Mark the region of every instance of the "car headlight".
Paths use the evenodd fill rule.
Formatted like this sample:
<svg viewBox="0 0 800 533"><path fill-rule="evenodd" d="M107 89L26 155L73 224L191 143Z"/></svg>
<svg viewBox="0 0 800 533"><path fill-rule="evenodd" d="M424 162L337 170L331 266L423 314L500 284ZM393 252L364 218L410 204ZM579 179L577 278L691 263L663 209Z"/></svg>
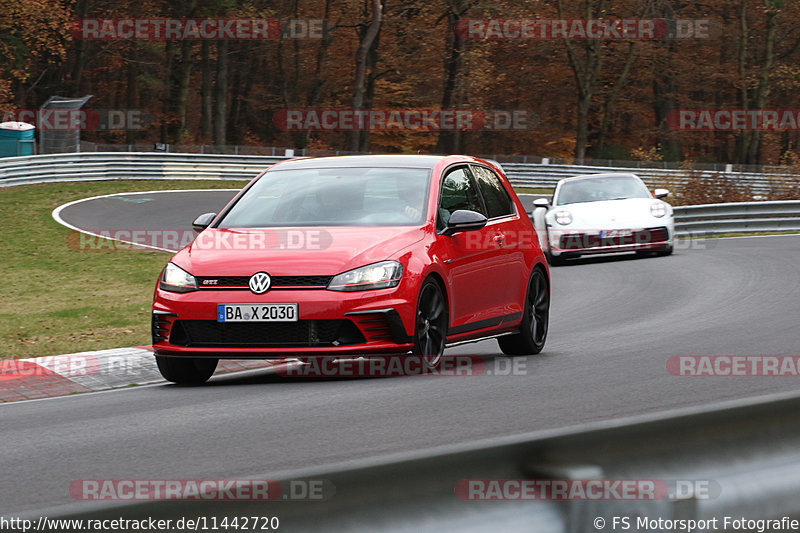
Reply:
<svg viewBox="0 0 800 533"><path fill-rule="evenodd" d="M573 218L570 212L565 210L560 210L555 213L555 220L558 224L563 225L567 225L572 224Z"/></svg>
<svg viewBox="0 0 800 533"><path fill-rule="evenodd" d="M659 218L665 216L666 212L666 207L663 203L659 202L658 203L654 203L650 205L650 211L652 216Z"/></svg>
<svg viewBox="0 0 800 533"><path fill-rule="evenodd" d="M163 271L159 285L160 289L171 292L188 292L197 290L197 286L196 279L190 274L176 265L170 262Z"/></svg>
<svg viewBox="0 0 800 533"><path fill-rule="evenodd" d="M331 290L350 292L375 289L390 288L398 285L403 271L403 267L399 262L393 261L384 261L351 270L337 275L332 279L327 288Z"/></svg>

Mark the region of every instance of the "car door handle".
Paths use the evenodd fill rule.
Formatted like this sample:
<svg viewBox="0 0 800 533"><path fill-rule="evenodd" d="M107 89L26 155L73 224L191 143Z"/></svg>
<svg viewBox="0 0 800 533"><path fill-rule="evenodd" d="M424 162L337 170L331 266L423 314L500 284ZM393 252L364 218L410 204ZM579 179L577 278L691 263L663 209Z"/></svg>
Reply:
<svg viewBox="0 0 800 533"><path fill-rule="evenodd" d="M500 235L496 235L492 238L495 243L496 244L501 245L504 243L505 239L505 235L499 234Z"/></svg>

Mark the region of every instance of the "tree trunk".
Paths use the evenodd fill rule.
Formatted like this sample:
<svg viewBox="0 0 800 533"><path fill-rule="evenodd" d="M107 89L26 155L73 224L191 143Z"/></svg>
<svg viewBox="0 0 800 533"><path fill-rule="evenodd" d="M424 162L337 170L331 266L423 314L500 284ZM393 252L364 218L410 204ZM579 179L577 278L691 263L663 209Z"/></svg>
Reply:
<svg viewBox="0 0 800 533"><path fill-rule="evenodd" d="M748 42L747 5L747 0L740 0L739 11L739 15L740 37L738 55L739 93L740 105L742 109L749 109L749 99L747 83L747 48ZM750 131L742 130L737 138L736 159L738 163L746 164L746 153L750 140Z"/></svg>
<svg viewBox="0 0 800 533"><path fill-rule="evenodd" d="M212 117L213 112L212 105L211 69L209 55L209 41L203 40L201 44L201 69L202 73L201 92L201 113L199 129L199 138L204 141L209 139L211 133Z"/></svg>
<svg viewBox="0 0 800 533"><path fill-rule="evenodd" d="M315 107L321 96L324 80L322 75L326 56L329 48L333 39L333 32L326 32L320 41L317 50L315 62L315 66L306 100L306 108L311 109ZM310 135L309 131L301 132L297 147L303 149L307 147ZM326 0L323 20L329 20L332 0Z"/></svg>
<svg viewBox="0 0 800 533"><path fill-rule="evenodd" d="M456 25L468 8L457 7L458 11L451 8L446 15L447 19L447 55L444 68L445 72L441 104L441 110L453 109L457 82L463 72L463 61L462 56L464 41L459 32L456 32ZM438 137L436 149L436 153L459 153L461 136L455 131L441 131Z"/></svg>
<svg viewBox="0 0 800 533"><path fill-rule="evenodd" d="M372 17L371 21L361 37L359 47L356 54L356 66L354 82L353 109L359 110L364 108L364 102L366 86L367 57L370 50L378 35L382 20L382 5L381 0L370 0L372 8ZM353 131L348 134L347 146L346 149L354 152L359 150L360 140L360 131Z"/></svg>
<svg viewBox="0 0 800 533"><path fill-rule="evenodd" d="M576 143L574 151L574 156L577 163L582 163L585 158L589 138L588 131L588 124L591 102L596 86L596 81L602 65L601 41L594 39L581 40L582 57L579 57L576 48L570 40L564 40L569 65L573 72L577 90L577 108ZM595 12L604 13L604 0L586 0L586 11L585 15L587 19L596 18ZM558 0L557 5L559 18L564 19L563 0Z"/></svg>
<svg viewBox="0 0 800 533"><path fill-rule="evenodd" d="M173 53L174 45L174 41L168 40L165 43L165 61L164 88L162 108L162 112L163 116L160 127L160 141L167 144L169 135L170 105L170 93L172 86Z"/></svg>
<svg viewBox="0 0 800 533"><path fill-rule="evenodd" d="M762 110L765 108L770 89L769 82L769 78L772 71L774 59L774 48L776 36L776 30L775 19L778 13L776 10L767 10L765 26L766 30L766 37L764 42L765 48L764 57L761 63L759 78L753 97L753 109ZM747 147L746 158L748 164L757 165L761 163L761 155L762 131L753 131Z"/></svg>
<svg viewBox="0 0 800 533"><path fill-rule="evenodd" d="M171 78L170 95L170 111L173 117L169 124L167 142L172 143L179 143L185 138L187 133L186 122L186 116L189 84L191 76L193 41L180 41L180 59L177 66L171 70L173 70Z"/></svg>
<svg viewBox="0 0 800 533"><path fill-rule="evenodd" d="M126 106L127 110L133 110L138 108L138 74L139 70L137 61L129 61L127 65ZM130 144L135 143L137 131L131 129L132 124L126 124L126 136L125 143ZM135 43L132 47L132 54L135 50Z"/></svg>
<svg viewBox="0 0 800 533"><path fill-rule="evenodd" d="M379 60L378 49L380 38L380 27L370 47L367 56L367 72L368 72L364 97L363 106L366 109L372 109L375 93L376 83L379 76L376 72L377 65ZM370 143L370 130L366 129L359 132L359 152L368 152ZM385 8L385 0L381 0L382 11Z"/></svg>
<svg viewBox="0 0 800 533"><path fill-rule="evenodd" d="M607 135L609 131L614 113L616 100L621 89L625 84L635 55L636 41L630 41L628 50L623 68L621 72L615 81L605 101L601 125L598 135L596 146L594 153L596 157L601 157L605 144Z"/></svg>
<svg viewBox="0 0 800 533"><path fill-rule="evenodd" d="M87 41L82 39L75 39L74 42L75 57L70 76L72 96L79 97L81 87L82 75L86 62L86 51ZM88 0L77 0L75 7L75 19L78 20L85 18L88 12Z"/></svg>
<svg viewBox="0 0 800 533"><path fill-rule="evenodd" d="M219 146L226 145L227 113L227 86L228 64L228 41L222 39L218 44L217 72L215 88L215 109L214 132L214 143Z"/></svg>
<svg viewBox="0 0 800 533"><path fill-rule="evenodd" d="M233 72L233 77L230 92L230 105L228 114L227 129L227 133L226 137L231 144L240 144L240 140L239 136L241 129L239 123L241 108L242 79L241 77L243 69L234 67ZM248 57L246 44L245 48L244 59Z"/></svg>

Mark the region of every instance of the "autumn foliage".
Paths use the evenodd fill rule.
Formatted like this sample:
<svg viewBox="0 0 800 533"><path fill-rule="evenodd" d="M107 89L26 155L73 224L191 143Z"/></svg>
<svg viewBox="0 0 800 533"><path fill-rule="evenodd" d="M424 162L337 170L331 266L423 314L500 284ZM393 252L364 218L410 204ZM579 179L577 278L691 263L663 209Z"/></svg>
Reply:
<svg viewBox="0 0 800 533"><path fill-rule="evenodd" d="M303 0L3 0L0 10L0 109L37 109L52 95L75 97L92 94L87 108L139 110L154 119L142 130L84 132L83 139L105 143L143 143L150 142L269 145L302 148L383 152L457 152L481 154L526 154L550 157L621 159L776 164L787 154L798 154L799 130L690 132L671 129L666 118L676 109L800 109L800 2L787 0L650 0ZM525 111L529 119L524 128L437 132L403 131L344 132L283 131L274 124L274 114L291 109L451 109ZM83 40L71 35L70 22L89 18L112 19L127 18L254 18L325 22L322 37L263 40ZM467 19L540 18L622 18L706 21L707 34L679 39L551 40L469 39L460 31Z"/></svg>

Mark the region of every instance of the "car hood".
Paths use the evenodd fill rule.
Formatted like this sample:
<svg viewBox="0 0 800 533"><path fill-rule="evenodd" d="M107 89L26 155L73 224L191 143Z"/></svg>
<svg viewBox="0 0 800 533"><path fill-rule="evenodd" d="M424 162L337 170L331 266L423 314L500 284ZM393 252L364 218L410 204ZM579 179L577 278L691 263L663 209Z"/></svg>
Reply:
<svg viewBox="0 0 800 533"><path fill-rule="evenodd" d="M667 214L663 217L655 217L650 214L650 205L662 201L652 198L628 198L630 199L576 203L553 207L547 214L547 222L555 229L573 230L592 229L633 229L665 225L672 213L671 207L667 204ZM555 223L555 213L561 210L567 210L572 214L573 222L565 227Z"/></svg>
<svg viewBox="0 0 800 533"><path fill-rule="evenodd" d="M394 227L331 227L317 228L299 227L295 228L244 228L230 229L208 228L199 235L193 243L176 254L172 261L195 276L249 276L261 270L278 276L301 275L333 275L361 266L391 258L395 253L421 240L425 234L424 228Z"/></svg>

